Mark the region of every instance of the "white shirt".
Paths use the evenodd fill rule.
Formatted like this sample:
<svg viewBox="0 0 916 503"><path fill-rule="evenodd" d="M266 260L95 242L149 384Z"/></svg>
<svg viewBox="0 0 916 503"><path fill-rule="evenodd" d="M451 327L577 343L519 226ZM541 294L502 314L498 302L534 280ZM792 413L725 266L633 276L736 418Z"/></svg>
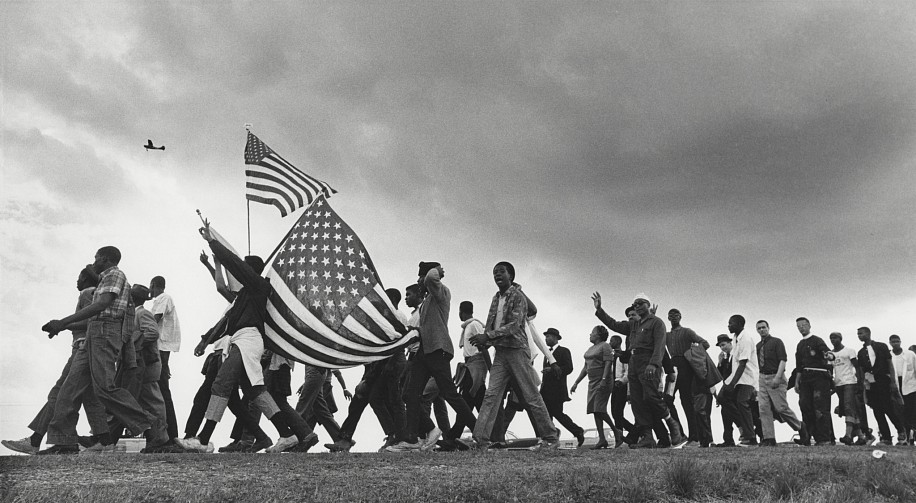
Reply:
<svg viewBox="0 0 916 503"><path fill-rule="evenodd" d="M158 323L160 332L159 345L159 351L179 352L181 340L180 324L178 319L177 312L171 297L167 293L163 293L153 299L153 304L150 310L154 316L161 314L162 316Z"/></svg>
<svg viewBox="0 0 916 503"><path fill-rule="evenodd" d="M407 325L413 327L418 327L420 315L419 308L415 308L410 317ZM420 344L419 339L418 341L410 344L407 348L409 354L415 353L419 348ZM417 336L417 330L412 330L404 336L411 338Z"/></svg>
<svg viewBox="0 0 916 503"><path fill-rule="evenodd" d="M834 351L835 358L833 362L834 370L834 385L839 386L848 385L857 383L857 377L855 369L850 360L857 358L857 351L845 345L840 351Z"/></svg>
<svg viewBox="0 0 916 503"><path fill-rule="evenodd" d="M908 395L916 392L916 354L905 348L899 357L902 362L902 370L896 375L902 378L902 385L900 390L902 395ZM895 372L898 372L896 362L895 360ZM892 357L898 357L892 353Z"/></svg>
<svg viewBox="0 0 916 503"><path fill-rule="evenodd" d="M741 384L753 386L756 390L758 388L759 370L759 365L756 350L756 342L753 335L750 332L744 331L741 334L733 336L733 349L732 353L733 369L733 375L737 370L742 360L747 361L739 381L733 384L737 385ZM731 376L728 380L728 384L732 384L733 379Z"/></svg>
<svg viewBox="0 0 916 503"><path fill-rule="evenodd" d="M463 349L463 355L466 359L480 353L479 348L468 342L471 337L475 335L484 334L484 329L483 325L478 319L471 318L462 323L462 331L459 342L459 347Z"/></svg>

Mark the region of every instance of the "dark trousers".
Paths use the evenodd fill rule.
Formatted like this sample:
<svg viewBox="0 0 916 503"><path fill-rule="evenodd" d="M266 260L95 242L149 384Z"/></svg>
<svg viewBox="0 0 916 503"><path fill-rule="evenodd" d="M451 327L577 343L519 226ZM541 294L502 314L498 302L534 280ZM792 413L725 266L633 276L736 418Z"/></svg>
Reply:
<svg viewBox="0 0 916 503"><path fill-rule="evenodd" d="M694 398L695 389L696 375L688 361L682 356L672 357L672 362L677 369L678 373L675 387L675 391L679 396L681 406L684 412L684 417L688 428L684 431L689 441L699 441L698 431L699 431L696 421L697 414L695 396ZM669 407L673 414L673 407ZM682 430L684 430L682 421Z"/></svg>
<svg viewBox="0 0 916 503"><path fill-rule="evenodd" d="M341 426L340 431L341 438L351 439L355 431L357 425L365 408L370 405L371 389L379 379L382 371L381 362L375 362L367 365L361 382L357 387L348 407L348 414ZM390 434L391 426L380 419L381 425L386 434Z"/></svg>
<svg viewBox="0 0 916 503"><path fill-rule="evenodd" d="M699 381L695 379L693 389L694 392L692 405L695 413L694 418L694 426L696 430L696 439L701 445L706 446L713 442L711 424L712 396L708 389Z"/></svg>
<svg viewBox="0 0 916 503"><path fill-rule="evenodd" d="M752 443L756 442L753 417L751 409L751 402L753 399L754 388L750 385L739 384L729 393L720 393L720 402L723 408L723 418L727 418L728 422L738 426L740 433L740 438L745 441ZM731 433L730 428L726 427L726 433L729 437ZM726 438L727 442L731 438Z"/></svg>
<svg viewBox="0 0 916 503"><path fill-rule="evenodd" d="M170 375L169 360L170 352L166 351L160 351L160 360L162 368L159 380L159 389L165 403L166 418L167 424L167 432L170 439L177 438L178 434L178 428L177 419L170 389L169 384L171 373Z"/></svg>
<svg viewBox="0 0 916 503"><path fill-rule="evenodd" d="M625 408L627 401L627 384L623 383L619 381L615 381L611 399L611 415L615 425L618 429L625 430L630 433L636 433L636 426L624 417Z"/></svg>
<svg viewBox="0 0 916 503"><path fill-rule="evenodd" d="M806 426L808 432L816 442L828 442L834 440L832 421L830 414L830 398L831 378L829 373L813 370L803 370L797 377L796 386L799 396L799 407L801 411L802 420Z"/></svg>
<svg viewBox="0 0 916 503"><path fill-rule="evenodd" d="M634 352L631 357L628 375L631 403L637 427L642 432L650 431L655 423L665 418L669 413L662 394L659 390L661 368L659 368L656 377L651 379L646 376L646 371L651 355L646 353L638 353Z"/></svg>
<svg viewBox="0 0 916 503"><path fill-rule="evenodd" d="M206 358L205 365L204 380L194 397L185 428L185 434L190 437L196 436L204 419L204 417L210 397L212 385L215 380L222 362L222 356L218 353L212 353Z"/></svg>
<svg viewBox="0 0 916 503"><path fill-rule="evenodd" d="M545 398L544 402L547 409L548 415L575 436L577 437L584 434L584 430L571 419L564 411L564 400L547 399Z"/></svg>
<svg viewBox="0 0 916 503"><path fill-rule="evenodd" d="M434 379L439 389L439 394L452 408L456 413L456 422L449 432L445 434L445 439L452 439L460 437L465 425L473 429L476 424L476 418L468 405L458 392L453 381L449 362L453 356L440 350L425 355L422 346L417 352L414 358L410 374L406 405L407 415L405 440L410 443L416 443L418 438L419 420L421 415L420 398L426 383L430 377Z"/></svg>
<svg viewBox="0 0 916 503"><path fill-rule="evenodd" d="M893 437L890 431L888 418L900 434L906 429L899 412L901 408L892 401L888 383L874 383L869 390L865 391L866 397L875 417L875 420L878 426L880 437L882 441L892 441ZM905 437L905 433L899 436Z"/></svg>

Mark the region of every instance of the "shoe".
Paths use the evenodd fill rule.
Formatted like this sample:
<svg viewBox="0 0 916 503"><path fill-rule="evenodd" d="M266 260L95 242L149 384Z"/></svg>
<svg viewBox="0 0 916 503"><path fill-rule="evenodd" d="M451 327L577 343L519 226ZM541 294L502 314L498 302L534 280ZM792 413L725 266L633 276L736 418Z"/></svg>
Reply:
<svg viewBox="0 0 916 503"><path fill-rule="evenodd" d="M430 450L435 447L436 443L440 438L442 434L442 430L434 426L434 428L429 432L427 436L420 444L421 445L420 450L425 452Z"/></svg>
<svg viewBox="0 0 916 503"><path fill-rule="evenodd" d="M411 452L420 450L421 446L419 442L411 443L404 441L402 441L386 448L386 452L393 452L397 453L404 452Z"/></svg>
<svg viewBox="0 0 916 503"><path fill-rule="evenodd" d="M293 434L286 437L280 437L271 447L267 448L265 452L272 453L281 453L285 451L285 450L298 444L300 440Z"/></svg>
<svg viewBox="0 0 916 503"><path fill-rule="evenodd" d="M811 445L811 441L810 437L806 438L802 437L798 438L793 438L793 442L801 446L809 446Z"/></svg>
<svg viewBox="0 0 916 503"><path fill-rule="evenodd" d="M581 448L585 441L584 432L581 431L574 436L577 440L577 448Z"/></svg>
<svg viewBox="0 0 916 503"><path fill-rule="evenodd" d="M688 440L684 446L684 448L692 448L699 447L699 443L695 440Z"/></svg>
<svg viewBox="0 0 916 503"><path fill-rule="evenodd" d="M657 444L651 435L643 435L635 444L631 445L631 448L643 449L648 448L656 448Z"/></svg>
<svg viewBox="0 0 916 503"><path fill-rule="evenodd" d="M295 445L284 450L283 452L305 453L312 447L318 444L318 437L316 433L313 432L308 435L302 440Z"/></svg>
<svg viewBox="0 0 916 503"><path fill-rule="evenodd" d="M868 441L866 437L864 435L860 435L855 441L852 445L859 446L863 446L867 445Z"/></svg>
<svg viewBox="0 0 916 503"><path fill-rule="evenodd" d="M256 440L250 443L245 441L241 441L239 450L236 452L249 453L256 453L262 450L269 448L273 445L273 441L266 436L260 440Z"/></svg>
<svg viewBox="0 0 916 503"><path fill-rule="evenodd" d="M905 440L899 440L896 444L896 446L907 446L909 445L907 441Z"/></svg>
<svg viewBox="0 0 916 503"><path fill-rule="evenodd" d="M758 445L757 441L756 440L750 441L740 440L737 444L738 447L744 447L742 448L753 447L757 447Z"/></svg>
<svg viewBox="0 0 916 503"><path fill-rule="evenodd" d="M1 444L8 449L17 452L32 455L39 453L39 447L32 446L30 437L26 437L19 440L4 440L0 441Z"/></svg>
<svg viewBox="0 0 916 503"><path fill-rule="evenodd" d="M347 438L340 438L339 440L333 443L328 443L323 445L331 452L349 452L351 448L355 445L355 441ZM389 444L387 438L386 441L382 448L382 449L386 448Z"/></svg>
<svg viewBox="0 0 916 503"><path fill-rule="evenodd" d="M385 452L386 448L397 443L396 436L394 435L389 435L391 436L386 436L382 446L376 451L380 453Z"/></svg>
<svg viewBox="0 0 916 503"><path fill-rule="evenodd" d="M174 439L174 443L181 448L188 452L207 453L214 453L214 447L212 442L208 442L208 445L203 445L197 437L187 439Z"/></svg>
<svg viewBox="0 0 916 503"><path fill-rule="evenodd" d="M466 441L459 438L451 440L458 451L466 451L473 450L477 448L476 442L472 441Z"/></svg>
<svg viewBox="0 0 916 503"><path fill-rule="evenodd" d="M92 436L88 436L78 435L78 443L82 448L88 448L94 445L99 442Z"/></svg>
<svg viewBox="0 0 916 503"><path fill-rule="evenodd" d="M166 442L166 443L154 446L148 446L140 451L142 454L179 454L188 452L174 442Z"/></svg>
<svg viewBox="0 0 916 503"><path fill-rule="evenodd" d="M79 444L75 444L71 445L53 445L48 448L43 450L40 450L35 454L40 455L73 455L79 453Z"/></svg>
<svg viewBox="0 0 916 503"><path fill-rule="evenodd" d="M218 448L218 452L239 452L241 447L242 441L235 439L231 443L224 446ZM190 438L195 438L194 436Z"/></svg>
<svg viewBox="0 0 916 503"><path fill-rule="evenodd" d="M759 445L763 447L777 447L777 443L775 439L770 438L766 438L761 441Z"/></svg>
<svg viewBox="0 0 916 503"><path fill-rule="evenodd" d="M672 445L669 439L662 438L657 441L656 446L658 448L668 448Z"/></svg>
<svg viewBox="0 0 916 503"><path fill-rule="evenodd" d="M677 437L673 438L672 437L670 448L673 449L680 449L684 447L688 442L685 438L681 437L676 440L674 439Z"/></svg>
<svg viewBox="0 0 916 503"><path fill-rule="evenodd" d="M670 415L663 419L670 433L670 443L673 448L680 448L689 441L683 436L679 423Z"/></svg>
<svg viewBox="0 0 916 503"><path fill-rule="evenodd" d="M559 448L560 442L558 439L551 441L544 440L542 439L535 445L529 448L529 451L533 451L535 452L556 450Z"/></svg>
<svg viewBox="0 0 916 503"><path fill-rule="evenodd" d="M87 447L80 449L80 454L97 454L114 453L116 444L104 445L100 442L95 442L95 443Z"/></svg>
<svg viewBox="0 0 916 503"><path fill-rule="evenodd" d="M607 441L605 440L600 440L600 441L595 444L595 445L591 447L591 450L608 449L609 445Z"/></svg>
<svg viewBox="0 0 916 503"><path fill-rule="evenodd" d="M819 441L815 442L815 446L835 446L836 442L832 440L828 440L830 441Z"/></svg>

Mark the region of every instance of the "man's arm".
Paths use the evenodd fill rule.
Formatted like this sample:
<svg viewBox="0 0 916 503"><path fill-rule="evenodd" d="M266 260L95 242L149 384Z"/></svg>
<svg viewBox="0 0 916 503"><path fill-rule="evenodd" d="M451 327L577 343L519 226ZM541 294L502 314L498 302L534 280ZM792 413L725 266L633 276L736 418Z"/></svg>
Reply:
<svg viewBox="0 0 916 503"><path fill-rule="evenodd" d="M202 228L201 234L208 242L211 249L214 253L214 257L244 286L258 289L263 278L251 268L248 264L210 235L208 231L205 234Z"/></svg>
<svg viewBox="0 0 916 503"><path fill-rule="evenodd" d="M428 271L424 279L424 285L430 295L431 295L438 299L443 299L444 295L444 286L441 281L440 268L438 267L434 267Z"/></svg>
<svg viewBox="0 0 916 503"><path fill-rule="evenodd" d="M574 368L573 362L571 357L571 353L568 348L563 347L559 347L554 351L554 355L558 364L562 370L563 375L569 375L573 372Z"/></svg>
<svg viewBox="0 0 916 503"><path fill-rule="evenodd" d="M159 330L157 322L148 310L144 310L140 311L139 320L139 327L144 347L159 340Z"/></svg>
<svg viewBox="0 0 916 503"><path fill-rule="evenodd" d="M694 331L692 329L688 329L689 341L700 344L704 349L708 350L710 347L710 343L701 337Z"/></svg>
<svg viewBox="0 0 916 503"><path fill-rule="evenodd" d="M50 338L66 328L70 324L86 320L102 312L112 304L116 300L117 296L114 292L106 292L101 294L95 302L60 320L52 320L42 326L42 330L49 333Z"/></svg>
<svg viewBox="0 0 916 503"><path fill-rule="evenodd" d="M737 369L733 372L731 381L726 386L730 388L734 388L740 379L745 369L748 359L744 359L739 361Z"/></svg>
<svg viewBox="0 0 916 503"><path fill-rule="evenodd" d="M660 319L656 318L652 326L653 354L649 361L649 365L654 365L658 368L661 367L666 350L665 340L666 336L666 332L664 324Z"/></svg>
<svg viewBox="0 0 916 503"><path fill-rule="evenodd" d="M629 336L630 332L631 326L629 321L616 321L606 313L600 306L595 312L595 316L608 328L622 335Z"/></svg>
<svg viewBox="0 0 916 503"><path fill-rule="evenodd" d="M344 395L347 400L351 400L353 394L348 391L347 386L340 370L335 369L335 370L331 371L338 381L342 389Z"/></svg>

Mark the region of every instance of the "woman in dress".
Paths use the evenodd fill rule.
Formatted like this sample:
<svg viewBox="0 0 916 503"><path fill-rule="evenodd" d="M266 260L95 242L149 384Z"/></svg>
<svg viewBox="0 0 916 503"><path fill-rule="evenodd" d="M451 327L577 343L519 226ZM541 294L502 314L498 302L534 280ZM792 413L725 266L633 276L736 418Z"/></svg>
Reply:
<svg viewBox="0 0 916 503"><path fill-rule="evenodd" d="M599 437L599 442L591 449L603 449L609 447L604 428L605 423L614 431L616 448L622 441L622 434L615 426L607 411L608 402L611 395L614 376L614 351L608 342L609 333L604 326L595 326L590 333L590 341L593 345L584 353L585 365L569 392L574 392L581 380L588 376L587 413L594 415L596 427Z"/></svg>

